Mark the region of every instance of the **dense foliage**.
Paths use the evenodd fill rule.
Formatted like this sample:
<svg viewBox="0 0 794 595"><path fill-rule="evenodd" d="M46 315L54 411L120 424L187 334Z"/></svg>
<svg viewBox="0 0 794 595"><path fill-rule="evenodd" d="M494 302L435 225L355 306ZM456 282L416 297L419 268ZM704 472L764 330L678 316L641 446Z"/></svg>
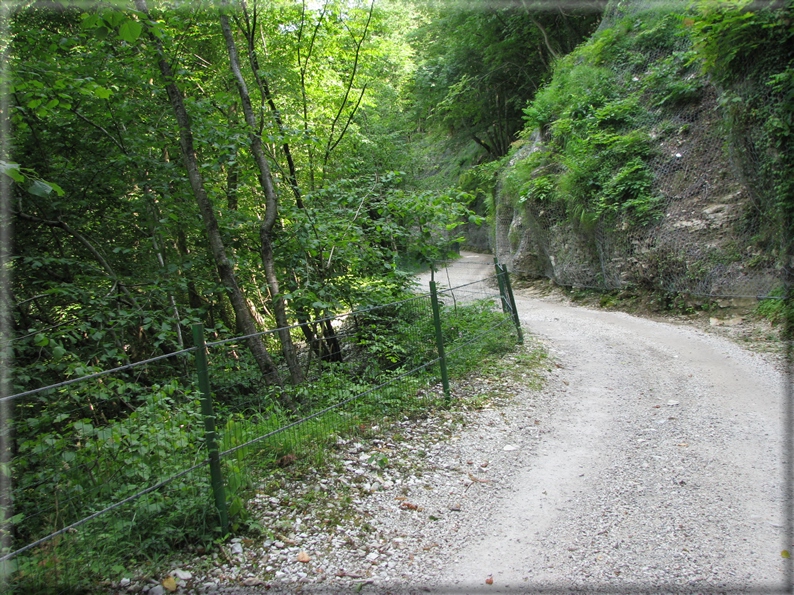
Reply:
<svg viewBox="0 0 794 595"><path fill-rule="evenodd" d="M266 343L249 339L248 349L267 385L301 381L294 353L296 341L333 343L333 329L312 322L331 314L376 302L407 286L398 264L429 265L448 255L460 238L460 225L477 225L475 194L455 190L455 179L425 184L426 168L415 163L435 162L441 153L437 132L450 133L493 157L504 154L519 127L523 103L543 81L553 60L572 48L596 24L597 12L566 12L539 2L470 12L454 5L325 2L317 5L287 0L236 4L196 3L177 10L139 0L131 11L100 4L34 3L14 11L10 23L10 114L14 145L10 161L0 164L11 186L15 236L13 263L15 390L24 390L88 372L179 350L191 343L184 337L192 323L201 322L221 336L299 323L299 329Z"/></svg>
<svg viewBox="0 0 794 595"><path fill-rule="evenodd" d="M603 2L594 2L588 7L565 8L557 3L527 1L519 3L474 10L466 3L449 3L428 7L427 22L413 33L411 40L420 55L410 89L413 116L422 128L440 128L453 135L474 140L491 160L505 155L522 125L522 110L526 102L547 79L554 61L573 50L593 29L598 22Z"/></svg>
<svg viewBox="0 0 794 595"><path fill-rule="evenodd" d="M539 129L544 141L541 148L508 173L504 190L516 203L561 204L560 216L571 219L585 229L599 221L615 226L623 224L641 226L654 222L662 216L662 201L653 188L653 175L650 165L656 145L650 139L664 133L664 125L658 126L688 102L699 97L705 78L699 73L691 47L682 37L683 25L678 15L654 12L641 19L627 17L615 26L600 30L589 42L557 63L553 80L540 91L525 111L526 120L525 137Z"/></svg>
<svg viewBox="0 0 794 595"><path fill-rule="evenodd" d="M256 126L270 163L279 204L266 208L239 99L233 80L214 3L178 11L145 13L34 6L15 14L12 24L12 125L15 141L13 162L3 167L14 180L15 244L14 269L17 387L23 389L73 374L86 364L106 367L181 348L189 323L201 320L214 329L236 331L247 308L261 326L273 326L273 297L285 299L295 320L307 321L369 300L361 289L404 284L394 265L397 259L439 259L456 224L469 218L456 195L447 193L420 200L391 169L381 141L366 130L399 88L403 57L389 48L394 34L386 28L400 13L364 5L352 10L328 2L318 11L284 2L249 7L247 13L233 13L241 55L248 46L250 62L259 69L245 73L257 107ZM189 173L183 169L179 127L157 68L159 47L172 68L188 114L197 165L214 221L197 204ZM261 275L263 244L272 245L273 282ZM263 218L277 213L278 217L266 243L260 237ZM238 284L247 303L238 308L230 285ZM369 159L372 146L380 146L380 164Z"/></svg>
<svg viewBox="0 0 794 595"><path fill-rule="evenodd" d="M423 60L454 71L461 52L424 48L428 29L406 42L431 9L397 2L297 1L198 2L179 6L142 0L127 4L64 1L16 5L9 18L9 125L15 142L0 169L9 193L15 240L10 264L14 366L12 393L30 390L190 348L190 326L202 322L211 341L248 336L211 351L212 382L222 450L232 448L306 414L331 406L434 359L433 326L404 305L375 315L370 308L410 298L413 279L403 270L434 265L454 252L462 225L477 225L481 218L469 210L474 196L448 184L423 186L414 163L417 152L436 153L431 144L420 145L428 117L422 113ZM202 467L138 498L121 511L63 534L19 558L17 579L23 592L46 584L81 587L179 547L221 537L203 466L206 450L192 355L181 355L15 400L11 467L15 483L15 510L0 536L24 545L196 465ZM520 62L525 43L532 43L531 11L490 10L482 13L483 22L509 21L507 29L494 28L503 55ZM420 407L420 400L405 399L428 381L412 375L398 393L379 396L376 406L336 414L342 427ZM229 510L235 530L245 527L244 499L251 475L239 457L223 459ZM484 306L445 308L450 345L502 318ZM511 124L502 131L502 153L516 129L526 83L499 82L500 105L509 106ZM512 338L504 332L471 345L482 351L452 361L454 370L469 370L484 354L504 352ZM550 52L565 51L552 28L574 27L580 36L592 23L562 15L537 17L550 35ZM259 457L264 468L297 446L287 443ZM314 426L302 440L326 439L332 430ZM333 315L354 310L371 312L344 323ZM498 56L490 57L484 67L498 73ZM473 36L472 24L455 25ZM480 41L483 52L496 37ZM541 67L529 61L517 70Z"/></svg>
<svg viewBox="0 0 794 595"><path fill-rule="evenodd" d="M691 127L685 118L713 118L715 131L729 141L716 150L726 151L751 195L752 207L738 225L750 237L741 248L756 255L749 264L780 268L791 248L791 209L794 193L788 173L791 169L792 43L792 2L683 2L663 10L651 3L611 4L608 19L588 41L555 62L553 75L524 108L523 141L501 161L501 167L488 163L467 173L463 179L466 190L492 196L498 186L502 203L541 217L545 228L570 223L585 243L595 232L608 236L642 232L661 222L668 202L677 198L668 186L663 197L659 177L669 175L666 183L682 184L668 173L675 170L673 147L685 141ZM718 257L727 263L742 258L735 248ZM709 114L696 113L698 106L716 104ZM723 129L717 131L716 122L721 118ZM687 266L681 262L663 266Z"/></svg>

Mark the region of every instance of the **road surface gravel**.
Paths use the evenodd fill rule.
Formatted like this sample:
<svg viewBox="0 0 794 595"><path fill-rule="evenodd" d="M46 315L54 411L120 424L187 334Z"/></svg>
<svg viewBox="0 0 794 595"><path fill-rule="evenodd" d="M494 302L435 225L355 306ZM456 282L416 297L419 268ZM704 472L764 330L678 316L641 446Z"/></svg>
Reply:
<svg viewBox="0 0 794 595"><path fill-rule="evenodd" d="M783 506L783 378L780 367L768 358L744 350L726 340L686 326L660 323L622 313L580 309L553 299L536 299L517 291L517 306L524 330L543 339L553 357L562 367L564 388L546 401L548 431L534 452L513 462L519 470L501 499L494 501L484 529L464 540L454 562L437 575L436 584L461 586L463 591L483 592L488 576L493 581L487 590L588 587L623 588L627 590L776 589L784 583L785 516ZM450 269L453 285L492 269L492 258L464 253L463 264Z"/></svg>

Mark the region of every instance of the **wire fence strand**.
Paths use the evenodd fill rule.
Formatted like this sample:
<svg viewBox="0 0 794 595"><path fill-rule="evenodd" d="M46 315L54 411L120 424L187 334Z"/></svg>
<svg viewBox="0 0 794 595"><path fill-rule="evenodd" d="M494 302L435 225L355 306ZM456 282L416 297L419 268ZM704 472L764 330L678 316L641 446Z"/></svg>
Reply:
<svg viewBox="0 0 794 595"><path fill-rule="evenodd" d="M218 520L213 504L205 423L199 404L202 397L194 374L176 367L151 369L150 364L196 351L194 347L20 392L3 400L15 408L12 431L16 446L10 465L16 513L0 529L14 536L14 545L0 552L0 564L14 563L19 570L60 563L55 552L91 552L102 542L103 555L133 556L130 546L134 541L143 556L152 543L151 531L167 525L174 544L202 533L218 534ZM304 336L305 324L290 327L307 380L300 384L277 387L264 384L248 352L235 346L254 335L206 342L217 451L227 506L251 497L250 478L266 475L291 456L315 451L339 434L356 433L407 416L423 415L429 407L445 402L439 386L441 366L429 293L309 322L312 334ZM494 277L439 291L441 332L455 371L480 363L482 353L500 353L516 342L513 334L503 332L511 317L501 312L502 297ZM49 578L41 575L21 590L43 588ZM34 580L38 570L22 571L15 576ZM275 345L277 329L260 333ZM131 377L122 373L134 369L143 371ZM61 576L74 569L58 566Z"/></svg>

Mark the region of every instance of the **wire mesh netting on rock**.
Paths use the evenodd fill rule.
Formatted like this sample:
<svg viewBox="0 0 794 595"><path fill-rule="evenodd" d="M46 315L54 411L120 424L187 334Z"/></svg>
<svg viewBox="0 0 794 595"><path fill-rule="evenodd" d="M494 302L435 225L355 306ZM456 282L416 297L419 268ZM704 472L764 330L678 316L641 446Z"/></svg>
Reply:
<svg viewBox="0 0 794 595"><path fill-rule="evenodd" d="M749 62L735 66L730 84L719 85L707 76L689 30L691 26L680 3L660 4L655 11L640 3L629 3L631 14L616 9L608 13L594 38L558 64L554 79L529 108L539 125L511 158L497 188L495 239L497 257L514 272L532 277L547 277L562 285L610 290L631 287L711 297L766 297L780 294L789 232L782 221L777 194L774 149L757 106L781 106L785 96L767 83L776 65Z"/></svg>

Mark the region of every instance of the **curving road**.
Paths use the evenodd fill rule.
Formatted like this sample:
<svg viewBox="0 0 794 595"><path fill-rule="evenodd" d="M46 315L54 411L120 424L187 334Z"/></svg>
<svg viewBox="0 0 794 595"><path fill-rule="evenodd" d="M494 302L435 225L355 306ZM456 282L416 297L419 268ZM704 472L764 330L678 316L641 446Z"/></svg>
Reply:
<svg viewBox="0 0 794 595"><path fill-rule="evenodd" d="M435 591L490 592L580 588L590 590L712 591L769 589L778 593L784 583L785 516L783 508L783 378L779 365L723 339L685 326L650 321L622 313L587 310L518 290L516 300L524 329L541 338L560 367L561 388L548 405L547 432L533 451L515 459L516 469L502 498L494 501L486 526L460 546L452 562L432 582ZM456 285L492 272L492 257L464 252L462 263L449 266L449 282ZM436 280L447 282L446 270ZM493 583L487 587L483 578L491 576Z"/></svg>
<svg viewBox="0 0 794 595"><path fill-rule="evenodd" d="M461 383L486 396L498 385L519 393L494 405L398 422L401 439L385 438L369 444L343 440L336 454L340 463L321 477L259 496L258 505L264 527L277 518L293 527L289 541L236 540L237 553L192 567L196 583L208 582L196 591L239 595L257 593L438 593L671 593L784 592L787 549L783 468L785 440L782 367L769 357L751 353L726 340L686 326L647 320L622 313L590 310L521 290L516 292L517 306L528 340L541 340L550 354L544 387L536 391L521 383L523 353L513 354L509 378L474 377ZM436 274L439 284L455 286L484 278L494 270L491 256L463 253L461 260ZM290 502L300 490L325 495L312 506L296 509ZM328 524L321 510L335 511L342 501L347 519ZM382 470L368 459L387 451L389 464ZM418 280L426 288L429 274Z"/></svg>

